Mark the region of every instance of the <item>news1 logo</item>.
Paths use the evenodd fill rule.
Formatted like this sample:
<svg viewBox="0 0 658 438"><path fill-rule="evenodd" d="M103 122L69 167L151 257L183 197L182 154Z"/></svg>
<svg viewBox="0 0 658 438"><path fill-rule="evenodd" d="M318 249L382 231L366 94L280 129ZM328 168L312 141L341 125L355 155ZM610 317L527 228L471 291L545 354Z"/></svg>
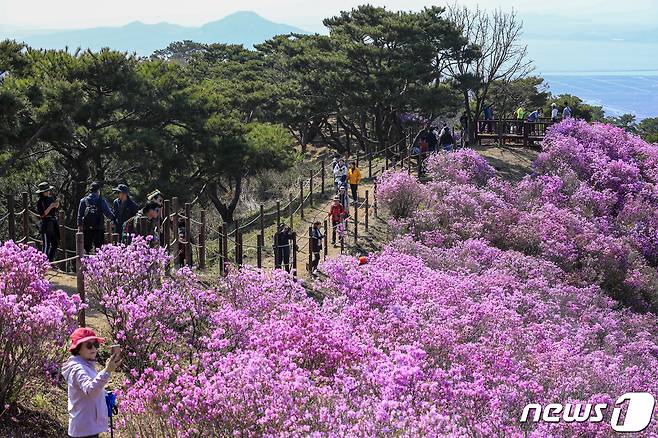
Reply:
<svg viewBox="0 0 658 438"><path fill-rule="evenodd" d="M605 413L609 405L605 403L597 404L564 404L552 403L543 407L539 404L528 404L524 409L520 420L522 424L529 421L537 423L541 420L548 423L556 423L560 422L571 423L581 423L585 422L598 423L603 422ZM655 400L652 394L644 392L625 393L616 400L611 417L611 428L617 432L640 432L648 427L652 419L655 406ZM622 407L628 401L625 418L621 420ZM533 412L532 419L528 419L532 410Z"/></svg>

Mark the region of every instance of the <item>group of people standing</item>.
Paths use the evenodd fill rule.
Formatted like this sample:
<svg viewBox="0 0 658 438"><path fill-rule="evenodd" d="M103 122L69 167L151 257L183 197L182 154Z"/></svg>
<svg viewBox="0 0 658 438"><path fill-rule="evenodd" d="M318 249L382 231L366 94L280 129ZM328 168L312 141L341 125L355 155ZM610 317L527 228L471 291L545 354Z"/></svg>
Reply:
<svg viewBox="0 0 658 438"><path fill-rule="evenodd" d="M334 177L334 196L327 217L331 220L332 230L332 245L337 246L337 236L338 228L342 225L346 230L350 206L357 208L358 200L358 189L362 176L355 160L351 162L348 167L344 158L334 157L331 164L331 171ZM275 267L279 269L283 268L290 273L290 259L291 249L294 249L294 233L289 225L281 224L275 237ZM310 248L312 256L311 272L316 275L323 248L324 235L321 227L322 221L317 221L312 224Z"/></svg>
<svg viewBox="0 0 658 438"><path fill-rule="evenodd" d="M145 204L142 208L134 201L126 184L120 184L112 189L116 196L111 205L101 196L102 182L93 182L90 186L88 194L79 201L76 219L78 230L82 232L84 237L84 248L86 253L90 254L93 248L98 249L105 243L105 217L113 223L113 232L119 234L121 241L127 243L132 235L137 234L138 229L144 236L151 236L151 245L156 246L160 244L162 237L162 209L164 201L164 196L158 189L148 194ZM59 229L58 216L61 206L60 201L53 195L54 187L47 182L43 182L38 185L36 193L39 197L36 204L36 209L40 219L39 231L42 239L43 251L51 262L55 260L59 242ZM185 234L184 223L177 224L180 238L181 228ZM140 230L140 224L145 224L147 230Z"/></svg>
<svg viewBox="0 0 658 438"><path fill-rule="evenodd" d="M450 151L455 148L455 141L453 133L447 123L444 123L440 130L438 126L428 123L425 127L417 136L411 147L411 155L417 155L440 150Z"/></svg>

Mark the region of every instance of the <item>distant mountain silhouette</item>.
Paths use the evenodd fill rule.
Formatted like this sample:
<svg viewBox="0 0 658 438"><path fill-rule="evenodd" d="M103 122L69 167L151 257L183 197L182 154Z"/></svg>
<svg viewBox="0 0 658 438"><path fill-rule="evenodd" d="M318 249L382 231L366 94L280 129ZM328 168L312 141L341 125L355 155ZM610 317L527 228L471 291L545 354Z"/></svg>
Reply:
<svg viewBox="0 0 658 438"><path fill-rule="evenodd" d="M71 51L77 48L97 50L104 47L131 52L136 52L140 55L150 55L153 51L164 48L172 42L186 40L204 43L221 43L242 44L246 47L251 47L279 34L298 33L309 33L301 29L289 25L274 23L249 10L234 13L220 20L208 23L200 27L186 27L168 23L146 24L138 21L119 27L102 27L74 30L35 31L0 28L0 39L9 38L23 41L32 47L50 49L62 49L67 46Z"/></svg>

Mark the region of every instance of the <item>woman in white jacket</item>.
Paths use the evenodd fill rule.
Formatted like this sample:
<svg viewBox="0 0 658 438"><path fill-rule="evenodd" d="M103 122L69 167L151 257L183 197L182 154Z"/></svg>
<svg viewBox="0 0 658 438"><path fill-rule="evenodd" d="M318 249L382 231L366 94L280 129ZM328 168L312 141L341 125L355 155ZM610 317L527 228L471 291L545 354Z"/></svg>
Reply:
<svg viewBox="0 0 658 438"><path fill-rule="evenodd" d="M107 383L111 372L115 371L120 364L120 359L112 355L107 361L104 369L97 374L96 367L96 358L99 346L106 340L99 337L89 328L77 328L71 336L71 345L69 349L72 355L63 366L62 373L68 383L68 405L69 419L68 436L73 437L98 437L98 434L108 430L108 411L105 399L106 393L104 387Z"/></svg>

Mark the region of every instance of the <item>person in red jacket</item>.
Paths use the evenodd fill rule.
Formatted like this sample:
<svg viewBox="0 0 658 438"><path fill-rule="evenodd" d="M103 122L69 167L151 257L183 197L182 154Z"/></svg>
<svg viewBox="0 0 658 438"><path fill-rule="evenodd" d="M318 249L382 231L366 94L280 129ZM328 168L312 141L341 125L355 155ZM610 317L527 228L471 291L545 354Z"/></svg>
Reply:
<svg viewBox="0 0 658 438"><path fill-rule="evenodd" d="M336 231L340 223L345 219L346 215L346 210L340 202L340 198L338 196L334 196L332 205L330 209L329 215L331 219L332 227L332 243L335 248L336 246Z"/></svg>

